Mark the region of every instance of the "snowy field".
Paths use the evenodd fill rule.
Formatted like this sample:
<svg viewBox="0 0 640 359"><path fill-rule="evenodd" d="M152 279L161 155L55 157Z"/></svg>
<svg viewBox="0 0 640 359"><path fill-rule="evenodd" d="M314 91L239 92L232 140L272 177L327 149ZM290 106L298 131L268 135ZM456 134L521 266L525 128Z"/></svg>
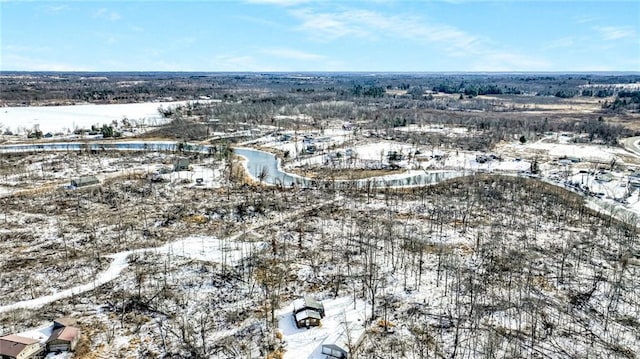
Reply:
<svg viewBox="0 0 640 359"><path fill-rule="evenodd" d="M538 150L546 152L550 156L559 158L560 157L575 157L587 161L610 162L616 155L624 152L622 149L612 148L596 145L585 145L563 144L536 143L524 146L529 150Z"/></svg>
<svg viewBox="0 0 640 359"><path fill-rule="evenodd" d="M394 128L394 131L408 132L425 133L440 133L444 134L448 136L456 136L462 134L466 134L470 131L466 128L462 127L448 127L433 125L427 125L423 126L417 125L409 125L405 126L399 127Z"/></svg>
<svg viewBox="0 0 640 359"><path fill-rule="evenodd" d="M40 106L18 107L0 107L0 128L3 132L7 130L17 134L22 134L37 127L44 133L65 133L72 132L76 129L89 128L94 125L110 124L114 121L120 121L127 117L132 126L156 126L165 122L158 111L161 107L165 109L188 104L190 101L178 101L174 102L157 102L122 104L108 104L100 105L90 104L67 106Z"/></svg>

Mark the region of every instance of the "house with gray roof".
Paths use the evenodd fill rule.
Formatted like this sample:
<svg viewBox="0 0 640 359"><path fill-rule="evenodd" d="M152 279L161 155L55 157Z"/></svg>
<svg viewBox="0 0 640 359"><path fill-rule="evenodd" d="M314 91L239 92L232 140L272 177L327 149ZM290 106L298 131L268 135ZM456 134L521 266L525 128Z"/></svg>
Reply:
<svg viewBox="0 0 640 359"><path fill-rule="evenodd" d="M357 350L364 338L365 331L364 327L361 323L351 322L345 322L342 330L336 332L329 336L322 344L321 353L326 355L328 359L349 359L352 354Z"/></svg>
<svg viewBox="0 0 640 359"><path fill-rule="evenodd" d="M94 176L81 176L81 177L74 179L71 180L71 186L74 187L82 187L92 185L99 184L99 180Z"/></svg>

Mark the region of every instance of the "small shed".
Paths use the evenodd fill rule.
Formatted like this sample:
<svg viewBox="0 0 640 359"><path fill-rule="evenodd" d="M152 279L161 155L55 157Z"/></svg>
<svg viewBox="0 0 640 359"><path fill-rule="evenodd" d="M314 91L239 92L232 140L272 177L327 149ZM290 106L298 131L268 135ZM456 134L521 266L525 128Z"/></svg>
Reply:
<svg viewBox="0 0 640 359"><path fill-rule="evenodd" d="M80 338L81 333L79 329L75 327L76 323L75 319L68 317L61 317L53 321L53 330L46 342L47 351L51 352L68 351L74 351Z"/></svg>
<svg viewBox="0 0 640 359"><path fill-rule="evenodd" d="M174 164L174 171L180 171L189 170L190 162L188 158L179 158L181 159L177 159Z"/></svg>
<svg viewBox="0 0 640 359"><path fill-rule="evenodd" d="M46 342L47 349L49 352L70 351L74 351L80 338L80 330L77 328L69 326L65 326L56 328L54 324L54 329L51 335Z"/></svg>
<svg viewBox="0 0 640 359"><path fill-rule="evenodd" d="M81 177L74 179L71 180L71 186L76 187L80 187L98 184L99 180L94 176L81 176Z"/></svg>
<svg viewBox="0 0 640 359"><path fill-rule="evenodd" d="M309 296L304 296L304 297L294 300L293 305L293 313L294 315L302 311L307 309L316 311L323 319L325 315L325 310L324 305L320 302Z"/></svg>
<svg viewBox="0 0 640 359"><path fill-rule="evenodd" d="M357 348L364 338L365 329L360 323L344 323L344 330L338 331L327 338L322 344L321 352L326 355L330 359L348 359L350 354Z"/></svg>
<svg viewBox="0 0 640 359"><path fill-rule="evenodd" d="M297 327L300 328L304 327L308 328L314 326L319 326L321 323L321 314L314 310L307 309L300 311L294 315Z"/></svg>
<svg viewBox="0 0 640 359"><path fill-rule="evenodd" d="M8 335L0 338L0 358L5 359L28 359L40 357L43 352L43 347L38 340L14 335Z"/></svg>

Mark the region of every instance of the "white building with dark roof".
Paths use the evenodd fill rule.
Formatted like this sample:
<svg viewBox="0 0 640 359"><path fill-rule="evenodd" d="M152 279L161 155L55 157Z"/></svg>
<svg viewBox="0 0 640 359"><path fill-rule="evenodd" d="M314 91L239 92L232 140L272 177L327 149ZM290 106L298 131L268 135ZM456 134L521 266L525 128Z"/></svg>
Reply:
<svg viewBox="0 0 640 359"><path fill-rule="evenodd" d="M38 340L30 338L18 336L19 335L8 335L0 338L0 359L29 359L38 357L45 350Z"/></svg>

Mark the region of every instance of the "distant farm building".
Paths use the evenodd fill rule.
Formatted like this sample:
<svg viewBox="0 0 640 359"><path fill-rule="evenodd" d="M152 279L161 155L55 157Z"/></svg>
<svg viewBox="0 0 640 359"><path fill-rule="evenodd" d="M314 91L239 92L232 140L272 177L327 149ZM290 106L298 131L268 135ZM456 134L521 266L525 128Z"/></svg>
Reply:
<svg viewBox="0 0 640 359"><path fill-rule="evenodd" d="M76 187L81 187L98 184L99 180L94 176L81 176L81 177L74 179L71 180L71 186Z"/></svg>
<svg viewBox="0 0 640 359"><path fill-rule="evenodd" d="M629 186L633 188L640 188L640 178L636 177L629 177Z"/></svg>
<svg viewBox="0 0 640 359"><path fill-rule="evenodd" d="M319 326L323 317L325 316L325 312L324 305L320 302L308 296L305 296L294 301L293 306L293 315L298 328L304 327Z"/></svg>
<svg viewBox="0 0 640 359"><path fill-rule="evenodd" d="M190 163L189 159L185 158L181 158L181 159L176 160L174 164L174 171L182 171L189 170Z"/></svg>
<svg viewBox="0 0 640 359"><path fill-rule="evenodd" d="M404 156L403 154L396 151L388 151L387 155L387 159L390 161L400 161L404 160Z"/></svg>
<svg viewBox="0 0 640 359"><path fill-rule="evenodd" d="M307 145L304 149L304 153L309 154L314 154L317 150L317 149L316 145L310 144L312 145Z"/></svg>
<svg viewBox="0 0 640 359"><path fill-rule="evenodd" d="M14 335L8 335L0 338L0 359L27 359L40 357L43 352L43 347L38 340Z"/></svg>

